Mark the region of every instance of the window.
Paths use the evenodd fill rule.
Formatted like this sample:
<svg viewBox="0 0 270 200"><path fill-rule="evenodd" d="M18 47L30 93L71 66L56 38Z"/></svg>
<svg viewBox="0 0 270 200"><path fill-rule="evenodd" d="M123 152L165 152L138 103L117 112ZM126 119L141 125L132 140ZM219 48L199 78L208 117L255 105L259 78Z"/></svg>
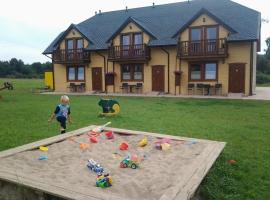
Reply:
<svg viewBox="0 0 270 200"><path fill-rule="evenodd" d="M217 78L217 63L212 63L209 62L205 63L200 63L190 64L189 71L189 77L190 81L215 81Z"/></svg>
<svg viewBox="0 0 270 200"><path fill-rule="evenodd" d="M142 80L143 77L142 72L142 65L134 65L134 80Z"/></svg>
<svg viewBox="0 0 270 200"><path fill-rule="evenodd" d="M77 39L77 46L76 44L77 49L82 49L83 47L83 39Z"/></svg>
<svg viewBox="0 0 270 200"><path fill-rule="evenodd" d="M201 65L196 64L192 64L194 65L191 65L190 70L190 76L191 80L201 80Z"/></svg>
<svg viewBox="0 0 270 200"><path fill-rule="evenodd" d="M81 81L83 81L84 80L85 72L84 73L85 68L83 67L78 67L78 78L77 79Z"/></svg>
<svg viewBox="0 0 270 200"><path fill-rule="evenodd" d="M68 80L71 81L75 81L75 74L76 70L75 72L75 67L69 67L68 70Z"/></svg>
<svg viewBox="0 0 270 200"><path fill-rule="evenodd" d="M205 80L215 80L216 78L216 71L217 73L216 67L216 63L206 63L205 66Z"/></svg>
<svg viewBox="0 0 270 200"><path fill-rule="evenodd" d="M143 79L143 65L141 64L126 64L121 66L122 68L122 80L125 81L142 81Z"/></svg>
<svg viewBox="0 0 270 200"><path fill-rule="evenodd" d="M125 80L130 80L131 79L131 75L130 66L128 65L123 65L122 68L122 79Z"/></svg>
<svg viewBox="0 0 270 200"><path fill-rule="evenodd" d="M84 81L85 79L85 67L81 66L68 66L67 69L67 81L71 82L74 81L74 82L77 81Z"/></svg>
<svg viewBox="0 0 270 200"><path fill-rule="evenodd" d="M83 48L83 39L79 38L76 38L72 39L67 39L66 42L66 49L72 50L73 49L79 49Z"/></svg>
<svg viewBox="0 0 270 200"><path fill-rule="evenodd" d="M217 39L217 27L207 27L206 30L207 30L206 33L206 39L210 40L213 39Z"/></svg>
<svg viewBox="0 0 270 200"><path fill-rule="evenodd" d="M191 31L191 41L201 40L202 29L200 28L192 28Z"/></svg>
<svg viewBox="0 0 270 200"><path fill-rule="evenodd" d="M69 49L69 50L74 48L74 46L73 39L69 39L68 41L67 39L67 49Z"/></svg>
<svg viewBox="0 0 270 200"><path fill-rule="evenodd" d="M134 34L134 45L139 45L143 44L143 40L142 35L141 33L138 33Z"/></svg>

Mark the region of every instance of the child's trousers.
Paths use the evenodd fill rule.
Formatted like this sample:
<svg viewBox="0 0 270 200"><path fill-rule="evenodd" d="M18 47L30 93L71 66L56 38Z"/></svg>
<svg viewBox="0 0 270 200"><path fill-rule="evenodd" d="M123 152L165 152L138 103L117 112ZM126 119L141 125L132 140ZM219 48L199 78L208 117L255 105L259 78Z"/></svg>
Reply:
<svg viewBox="0 0 270 200"><path fill-rule="evenodd" d="M56 118L58 122L59 122L61 127L64 129L66 129L66 121L67 119L66 118L62 116L59 116Z"/></svg>

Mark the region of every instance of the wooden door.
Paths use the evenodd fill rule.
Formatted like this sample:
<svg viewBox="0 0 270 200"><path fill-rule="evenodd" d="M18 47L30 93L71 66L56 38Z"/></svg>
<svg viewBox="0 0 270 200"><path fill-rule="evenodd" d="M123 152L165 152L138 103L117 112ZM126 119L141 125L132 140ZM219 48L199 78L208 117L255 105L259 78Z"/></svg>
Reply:
<svg viewBox="0 0 270 200"><path fill-rule="evenodd" d="M164 66L153 66L152 69L152 91L164 92Z"/></svg>
<svg viewBox="0 0 270 200"><path fill-rule="evenodd" d="M102 91L102 68L100 67L95 67L93 68L92 69L92 90L95 91Z"/></svg>
<svg viewBox="0 0 270 200"><path fill-rule="evenodd" d="M243 63L232 63L234 64L229 64L229 92L234 93L244 93L245 91L245 64Z"/></svg>

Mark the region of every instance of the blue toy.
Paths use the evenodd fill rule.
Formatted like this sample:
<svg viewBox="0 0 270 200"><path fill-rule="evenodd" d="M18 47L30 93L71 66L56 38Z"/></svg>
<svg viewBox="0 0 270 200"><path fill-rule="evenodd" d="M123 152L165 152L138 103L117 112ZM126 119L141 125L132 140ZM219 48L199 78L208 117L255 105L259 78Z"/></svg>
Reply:
<svg viewBox="0 0 270 200"><path fill-rule="evenodd" d="M104 172L104 168L102 167L101 166L101 165L96 162L92 159L88 160L88 162L87 167L92 171L93 171L99 175L100 175Z"/></svg>

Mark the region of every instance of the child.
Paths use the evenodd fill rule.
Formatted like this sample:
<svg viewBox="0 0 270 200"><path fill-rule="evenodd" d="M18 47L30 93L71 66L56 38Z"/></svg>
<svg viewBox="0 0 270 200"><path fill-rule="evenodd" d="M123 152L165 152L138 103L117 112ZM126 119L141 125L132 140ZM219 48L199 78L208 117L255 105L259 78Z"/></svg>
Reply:
<svg viewBox="0 0 270 200"><path fill-rule="evenodd" d="M60 133L62 134L66 132L66 121L68 120L69 123L71 123L70 110L69 101L69 97L67 95L63 95L60 100L61 104L58 105L48 121L49 122L51 122L56 116L56 120L60 123Z"/></svg>

